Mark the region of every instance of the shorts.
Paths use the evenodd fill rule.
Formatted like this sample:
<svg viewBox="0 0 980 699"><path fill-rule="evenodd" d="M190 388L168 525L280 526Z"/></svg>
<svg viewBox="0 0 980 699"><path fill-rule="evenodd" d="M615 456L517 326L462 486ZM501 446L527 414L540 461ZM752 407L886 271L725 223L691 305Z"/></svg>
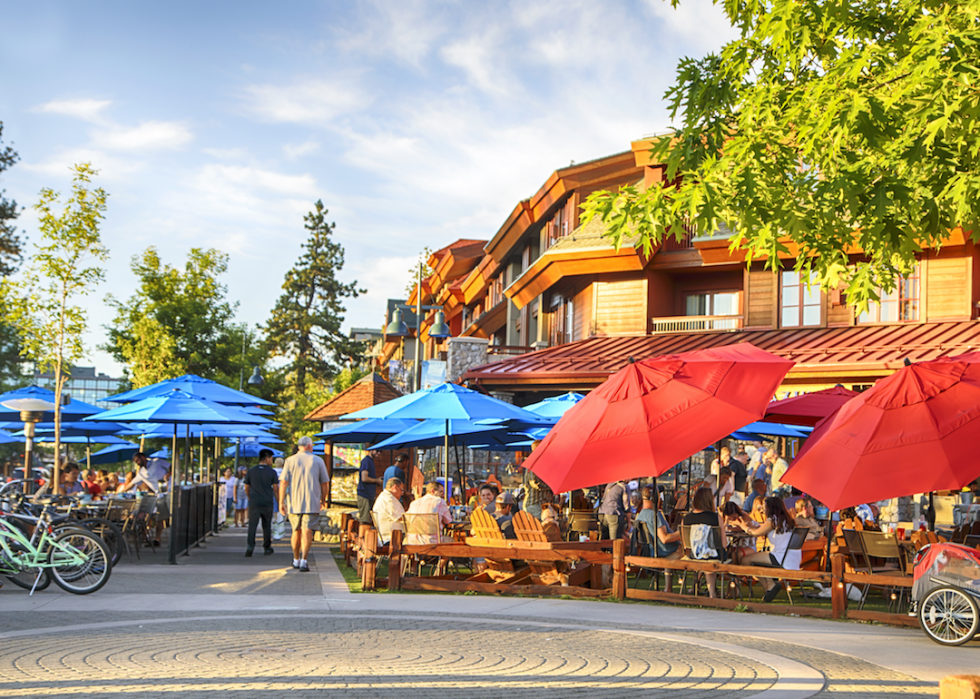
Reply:
<svg viewBox="0 0 980 699"><path fill-rule="evenodd" d="M312 530L318 530L320 512L316 513L310 513L290 514L289 519L293 532L303 529Z"/></svg>
<svg viewBox="0 0 980 699"><path fill-rule="evenodd" d="M248 497L237 498L235 505L236 510L244 510L248 508Z"/></svg>

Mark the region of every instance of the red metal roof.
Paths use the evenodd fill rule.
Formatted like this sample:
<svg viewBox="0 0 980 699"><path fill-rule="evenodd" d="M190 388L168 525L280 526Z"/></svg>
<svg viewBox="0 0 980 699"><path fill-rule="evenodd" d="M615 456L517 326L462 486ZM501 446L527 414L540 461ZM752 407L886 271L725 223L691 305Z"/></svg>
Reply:
<svg viewBox="0 0 980 699"><path fill-rule="evenodd" d="M474 368L464 375L464 379L497 384L509 383L522 384L568 382L597 383L624 366L629 357L640 359L744 342L798 362L787 379L806 373L830 377L835 373L851 372L855 376L862 372L886 374L901 366L903 360L921 361L980 349L980 321L844 327L649 335L645 336L597 336L577 342L528 353L495 363Z"/></svg>

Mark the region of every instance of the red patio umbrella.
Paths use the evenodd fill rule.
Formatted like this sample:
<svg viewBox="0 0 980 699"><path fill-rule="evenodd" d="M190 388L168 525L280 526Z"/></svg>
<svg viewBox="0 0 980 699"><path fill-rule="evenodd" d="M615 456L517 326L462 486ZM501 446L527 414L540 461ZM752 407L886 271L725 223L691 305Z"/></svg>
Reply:
<svg viewBox="0 0 980 699"><path fill-rule="evenodd" d="M763 421L776 423L809 426L814 426L821 420L829 416L842 406L851 398L859 394L838 384L834 388L811 392L777 401L773 401L767 408Z"/></svg>
<svg viewBox="0 0 980 699"><path fill-rule="evenodd" d="M782 480L814 496L834 511L864 503L936 490L956 489L980 476L980 461L976 459L980 412L980 352L908 365L852 399L835 413L817 426Z"/></svg>
<svg viewBox="0 0 980 699"><path fill-rule="evenodd" d="M779 384L794 363L746 343L648 359L629 364L566 412L524 464L558 493L634 477L659 475L691 455L747 424L760 418Z"/></svg>

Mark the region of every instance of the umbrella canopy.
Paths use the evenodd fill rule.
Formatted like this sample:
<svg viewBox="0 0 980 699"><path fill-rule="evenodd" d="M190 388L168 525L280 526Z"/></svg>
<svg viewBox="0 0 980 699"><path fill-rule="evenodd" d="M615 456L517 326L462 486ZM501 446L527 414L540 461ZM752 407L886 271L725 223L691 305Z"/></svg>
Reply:
<svg viewBox="0 0 980 699"><path fill-rule="evenodd" d="M6 403L24 399L36 399L56 404L57 400L54 392L49 389L35 386L22 387L0 394L0 420L11 421L18 421L21 409L4 405ZM61 408L61 418L67 420L74 420L98 413L103 412L102 408L77 400L73 400ZM42 420L46 422L54 422L54 410L43 411Z"/></svg>
<svg viewBox="0 0 980 699"><path fill-rule="evenodd" d="M808 437L813 429L806 427L780 424L773 422L769 422L757 421L749 424L732 433L731 437L735 439L744 440L753 440L763 436L772 437L779 437L802 438Z"/></svg>
<svg viewBox="0 0 980 699"><path fill-rule="evenodd" d="M202 433L204 437L234 438L235 437L278 440L278 437L264 429L266 425L249 425L208 423L189 426L189 437L200 437ZM137 435L149 438L159 437L167 438L173 435L173 424L155 423L135 423L121 433L127 435Z"/></svg>
<svg viewBox="0 0 980 699"><path fill-rule="evenodd" d="M527 439L526 435L514 435L512 439L508 440L512 433L495 426L479 425L467 420L438 420L434 419L416 423L403 431L373 445L372 449L390 449L408 447L421 447L442 446L447 435L455 445L465 446L474 440L481 443L503 443L517 439Z"/></svg>
<svg viewBox="0 0 980 699"><path fill-rule="evenodd" d="M5 432L0 431L0 444L19 443L24 443L24 438L11 435Z"/></svg>
<svg viewBox="0 0 980 699"><path fill-rule="evenodd" d="M544 399L545 400L524 407L524 409L539 415L547 417L560 417L569 409L583 399L586 395L574 392L570 392L560 396Z"/></svg>
<svg viewBox="0 0 980 699"><path fill-rule="evenodd" d="M274 403L204 378L199 376L189 374L179 377L165 380L152 385L110 396L105 400L118 403L133 403L148 398L165 394L177 388L191 395L227 405L252 406L274 406Z"/></svg>
<svg viewBox="0 0 980 699"><path fill-rule="evenodd" d="M816 428L781 480L812 495L834 510L889 498L947 489L957 489L980 476L980 463L976 458L976 444L980 421L980 352L908 365L852 399Z"/></svg>
<svg viewBox="0 0 980 699"><path fill-rule="evenodd" d="M419 391L343 416L343 419L382 418L464 420L474 420L491 418L537 420L534 414L516 406L455 384L444 383L437 386Z"/></svg>
<svg viewBox="0 0 980 699"><path fill-rule="evenodd" d="M744 343L655 358L629 364L568 411L524 464L557 492L561 492L646 475L660 475L687 457L763 415L773 393L794 363Z"/></svg>
<svg viewBox="0 0 980 699"><path fill-rule="evenodd" d="M417 420L376 418L374 419L362 420L343 425L315 434L314 437L322 437L337 443L362 443L371 444L380 441L418 424Z"/></svg>
<svg viewBox="0 0 980 699"><path fill-rule="evenodd" d="M128 442L111 445L91 454L89 461L92 465L103 465L129 461L138 450L138 445Z"/></svg>
<svg viewBox="0 0 980 699"><path fill-rule="evenodd" d="M105 422L75 421L61 423L61 437L94 437L115 434L126 431L127 427L119 423ZM37 436L54 434L54 422L37 423L36 430Z"/></svg>
<svg viewBox="0 0 980 699"><path fill-rule="evenodd" d="M150 422L176 424L196 424L213 423L236 424L254 424L268 422L264 418L246 413L236 408L187 393L180 389L171 389L167 392L91 416L86 419L96 421L139 422Z"/></svg>
<svg viewBox="0 0 980 699"><path fill-rule="evenodd" d="M112 435L103 435L95 437L90 437L79 435L66 436L62 434L60 441L63 444L112 444L129 443L117 437ZM37 435L34 442L45 443L54 443L55 437L52 433Z"/></svg>
<svg viewBox="0 0 980 699"><path fill-rule="evenodd" d="M283 456L283 452L255 441L247 441L240 444L242 445L234 445L227 447L224 451L225 457L234 457L236 453L236 449L240 449L239 456L247 458L257 458L261 449L268 449L273 452L273 457L279 457Z"/></svg>
<svg viewBox="0 0 980 699"><path fill-rule="evenodd" d="M829 416L858 393L839 385L832 388L803 394L770 403L766 410L766 416L762 419L766 422L784 423L794 425L814 426L821 420Z"/></svg>

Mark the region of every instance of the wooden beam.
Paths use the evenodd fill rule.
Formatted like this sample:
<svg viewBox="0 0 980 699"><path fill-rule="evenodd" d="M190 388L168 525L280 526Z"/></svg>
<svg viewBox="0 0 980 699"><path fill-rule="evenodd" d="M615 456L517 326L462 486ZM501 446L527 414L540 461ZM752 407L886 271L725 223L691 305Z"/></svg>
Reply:
<svg viewBox="0 0 980 699"><path fill-rule="evenodd" d="M682 595L676 593L648 590L642 590L630 588L626 592L627 599L635 599L649 601L669 602L682 605L708 607L724 609L734 609L738 607L744 607L752 612L807 616L827 619L832 618L832 611L825 608L816 608L784 604L758 603L754 602L698 596Z"/></svg>
<svg viewBox="0 0 980 699"><path fill-rule="evenodd" d="M438 579L416 578L405 578L402 582L402 589L407 590L446 592L478 592L486 594L548 596L568 596L578 598L606 598L611 597L611 590L596 590L588 588L568 586L532 585L507 585Z"/></svg>
<svg viewBox="0 0 980 699"><path fill-rule="evenodd" d="M778 578L793 581L817 581L830 584L832 575L822 571L794 570L756 566L724 564L716 561L706 561L629 556L625 556L626 565L650 568L673 570L685 570L703 572L715 572L738 576Z"/></svg>

